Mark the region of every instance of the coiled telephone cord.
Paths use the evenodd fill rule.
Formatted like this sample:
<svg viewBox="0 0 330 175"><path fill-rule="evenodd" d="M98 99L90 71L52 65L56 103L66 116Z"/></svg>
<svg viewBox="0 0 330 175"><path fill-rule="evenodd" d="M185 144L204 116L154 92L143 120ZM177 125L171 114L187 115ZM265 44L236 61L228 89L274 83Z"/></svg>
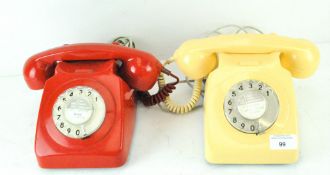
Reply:
<svg viewBox="0 0 330 175"><path fill-rule="evenodd" d="M164 68L163 67L162 73L159 75L162 76L165 74L172 77L176 79L176 81L172 83L165 84L165 82L164 82L161 87L160 85L159 88L160 89L156 94L152 95L147 91L145 92L138 91L138 95L139 98L145 106L152 106L160 103L166 100L170 93L172 93L175 88L176 88L175 85L179 83L179 78L173 74L168 70Z"/></svg>
<svg viewBox="0 0 330 175"><path fill-rule="evenodd" d="M192 95L190 99L187 103L183 104L178 104L172 101L170 97L171 96L167 96L164 101L163 101L167 110L171 112L179 114L183 114L188 112L192 110L196 105L199 100L200 96L201 96L203 79L199 79L194 81L193 90ZM159 87L161 88L166 86L166 84L163 73L161 73L158 80ZM174 60L170 58L171 59L166 60L163 66L165 66L173 62Z"/></svg>

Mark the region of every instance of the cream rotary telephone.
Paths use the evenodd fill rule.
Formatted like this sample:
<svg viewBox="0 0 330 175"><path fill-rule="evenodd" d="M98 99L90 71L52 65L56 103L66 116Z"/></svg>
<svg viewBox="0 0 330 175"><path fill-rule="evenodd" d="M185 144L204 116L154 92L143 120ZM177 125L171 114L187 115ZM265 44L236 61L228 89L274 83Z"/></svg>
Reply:
<svg viewBox="0 0 330 175"><path fill-rule="evenodd" d="M219 164L285 164L295 162L298 158L298 132L296 106L292 77L299 78L305 78L313 74L319 65L319 52L315 45L308 41L300 39L294 39L273 34L235 34L233 35L222 35L201 39L196 39L184 42L176 51L171 59L164 64L175 61L181 71L188 77L195 80L193 96L187 105L176 105L169 99L165 100L165 105L171 112L182 113L190 111L195 105L200 95L203 78L207 78L205 87L204 110L205 154L208 162ZM160 85L165 84L164 80L160 79Z"/></svg>

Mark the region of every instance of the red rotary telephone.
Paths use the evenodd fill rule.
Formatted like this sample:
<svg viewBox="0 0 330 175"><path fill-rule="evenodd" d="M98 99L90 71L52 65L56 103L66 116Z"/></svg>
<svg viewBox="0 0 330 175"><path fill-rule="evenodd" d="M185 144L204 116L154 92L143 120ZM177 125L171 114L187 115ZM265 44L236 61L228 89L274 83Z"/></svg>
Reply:
<svg viewBox="0 0 330 175"><path fill-rule="evenodd" d="M24 66L24 78L30 88L35 90L44 88L43 96L41 101L35 139L35 151L40 167L49 168L107 167L115 167L123 165L127 158L133 132L135 118L136 104L135 90L143 92L143 103L150 105L160 102L171 92L177 82L171 83L156 94L152 96L145 92L153 86L161 72L176 77L163 67L159 61L149 53L115 44L97 44L77 44L67 45L42 52L31 57ZM121 60L122 66L117 65L116 60Z"/></svg>

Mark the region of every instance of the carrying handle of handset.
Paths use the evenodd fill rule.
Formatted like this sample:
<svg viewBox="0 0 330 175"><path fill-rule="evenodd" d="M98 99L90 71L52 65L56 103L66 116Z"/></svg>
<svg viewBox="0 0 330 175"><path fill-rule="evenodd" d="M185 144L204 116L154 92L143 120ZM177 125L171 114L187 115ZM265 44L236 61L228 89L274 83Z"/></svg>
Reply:
<svg viewBox="0 0 330 175"><path fill-rule="evenodd" d="M91 43L85 43L83 44L74 44L66 45L45 51L35 55L28 59L24 67L24 77L28 85L32 89L42 89L47 79L53 75L56 62L61 61L72 61L95 60L105 60L116 59L120 60L124 63L121 68L125 75L124 76L125 81L133 88L141 91L145 91L151 88L155 83L162 69L162 65L155 57L148 53L135 49L113 44Z"/></svg>
<svg viewBox="0 0 330 175"><path fill-rule="evenodd" d="M292 75L297 78L304 78L313 74L317 68L319 63L319 52L316 46L312 43L306 40L300 39L294 39L273 34L237 34L233 35L222 35L201 39L190 40L183 43L179 49L178 48L173 56L177 64L184 74L193 79L199 79L204 77L214 69L218 65L217 53L249 54L280 52L280 61L283 67L290 71Z"/></svg>

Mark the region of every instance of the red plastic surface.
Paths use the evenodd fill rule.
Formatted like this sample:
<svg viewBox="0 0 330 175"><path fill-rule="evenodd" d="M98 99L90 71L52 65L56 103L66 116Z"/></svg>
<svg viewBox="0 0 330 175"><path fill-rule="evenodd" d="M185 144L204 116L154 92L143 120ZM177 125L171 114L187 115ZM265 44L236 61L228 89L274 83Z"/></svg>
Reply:
<svg viewBox="0 0 330 175"><path fill-rule="evenodd" d="M44 87L46 80L52 76L57 62L62 61L71 61L94 60L109 60L114 59L121 60L123 64L120 71L124 74L122 76L129 85L133 88L142 91L149 90L156 82L162 68L161 64L155 57L148 53L131 48L112 44L90 43L86 44L72 44L48 50L35 55L28 59L24 67L24 78L28 85L32 89L41 89Z"/></svg>
<svg viewBox="0 0 330 175"><path fill-rule="evenodd" d="M42 52L31 57L26 63L24 67L24 77L28 85L32 89L44 89L42 100L40 106L35 141L35 150L40 167L51 168L75 168L116 167L124 164L127 158L132 137L135 120L136 103L134 90L146 91L154 85L161 71L162 67L161 63L153 56L145 52L134 49L112 44L79 44L67 45ZM94 133L88 137L83 139L73 139L65 136L58 131L52 119L52 108L58 96L67 89L75 86L88 86L98 91L103 98L106 104L106 116L104 121L100 128ZM116 60L122 60L122 66L117 70Z"/></svg>
<svg viewBox="0 0 330 175"><path fill-rule="evenodd" d="M129 87L116 73L116 65L114 60L109 61L92 61L74 62L70 63L66 62L61 62L57 64L54 75L45 82L44 90L39 112L35 141L35 150L40 167L47 168L75 168L118 167L125 163L127 158L132 138L135 120L136 105L134 95L134 90ZM88 86L93 88L99 92L105 101L106 107L106 116L104 121L100 128L89 137L82 139L73 139L65 136L57 130L52 119L52 108L57 98L64 90L75 86Z"/></svg>

